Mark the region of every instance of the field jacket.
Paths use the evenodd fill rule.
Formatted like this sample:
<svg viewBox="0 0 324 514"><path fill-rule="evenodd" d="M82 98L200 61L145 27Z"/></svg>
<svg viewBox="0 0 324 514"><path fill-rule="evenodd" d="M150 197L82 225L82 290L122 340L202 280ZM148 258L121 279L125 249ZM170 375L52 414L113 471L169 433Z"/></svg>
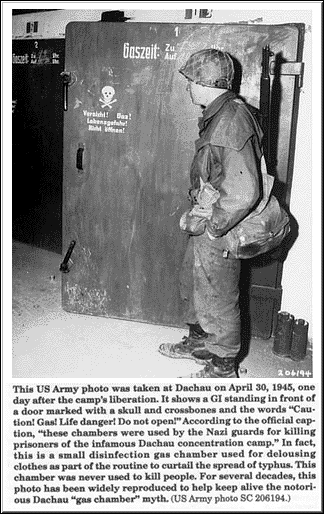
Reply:
<svg viewBox="0 0 324 514"><path fill-rule="evenodd" d="M251 112L252 107L249 107L231 91L227 91L211 103L203 112L203 116L199 120L199 138L195 143L196 150L190 171L191 189L200 189L200 177L205 183L209 182L219 193L219 197L213 205L212 219L208 222L208 229L216 238L224 235L251 212L262 198L262 183L260 167L260 161L262 154L262 140L263 134L257 119Z"/></svg>

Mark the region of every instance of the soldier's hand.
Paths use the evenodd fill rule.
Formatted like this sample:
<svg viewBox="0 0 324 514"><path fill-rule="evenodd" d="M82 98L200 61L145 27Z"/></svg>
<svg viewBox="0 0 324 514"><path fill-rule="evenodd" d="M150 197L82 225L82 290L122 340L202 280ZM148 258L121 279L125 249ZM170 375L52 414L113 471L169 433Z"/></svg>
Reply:
<svg viewBox="0 0 324 514"><path fill-rule="evenodd" d="M210 219L212 215L212 208L205 208L201 207L198 205L197 205L190 211L190 215L193 216L195 216L207 219Z"/></svg>

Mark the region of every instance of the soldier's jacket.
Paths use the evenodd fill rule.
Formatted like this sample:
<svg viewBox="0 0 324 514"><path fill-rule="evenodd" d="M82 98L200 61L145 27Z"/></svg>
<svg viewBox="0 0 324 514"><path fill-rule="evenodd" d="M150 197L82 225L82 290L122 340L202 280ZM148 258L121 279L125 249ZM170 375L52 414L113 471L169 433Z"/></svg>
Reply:
<svg viewBox="0 0 324 514"><path fill-rule="evenodd" d="M199 139L195 142L196 150L190 171L191 187L197 190L200 186L200 178L205 182L210 182L215 189L219 191L219 198L213 205L212 217L208 225L208 229L213 235L218 237L223 235L248 215L258 203L262 196L262 184L260 166L260 161L262 154L262 140L263 134L258 122L244 102L238 98L233 92L227 91L210 104L203 112L203 116L199 120Z"/></svg>

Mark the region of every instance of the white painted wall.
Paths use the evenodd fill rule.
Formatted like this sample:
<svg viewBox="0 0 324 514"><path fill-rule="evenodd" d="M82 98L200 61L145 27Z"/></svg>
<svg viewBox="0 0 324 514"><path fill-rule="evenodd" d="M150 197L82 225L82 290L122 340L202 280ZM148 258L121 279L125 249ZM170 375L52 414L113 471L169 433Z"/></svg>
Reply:
<svg viewBox="0 0 324 514"><path fill-rule="evenodd" d="M94 21L92 22L100 21L103 10L94 9L80 10L63 9L58 11L33 13L16 16L13 16L12 21L12 37L15 39L27 39L31 38L44 39L54 38L63 39L65 38L65 28L68 23L74 21ZM37 34L27 35L26 32L26 26L27 22L33 22L38 21L38 29Z"/></svg>
<svg viewBox="0 0 324 514"><path fill-rule="evenodd" d="M320 11L314 16L314 2L274 3L243 3L191 4L170 4L162 9L160 3L152 4L152 9L128 9L128 7L135 7L137 3L118 5L107 4L107 8L102 9L103 3L92 2L92 9L58 11L53 14L55 23L43 22L40 26L41 37L48 37L53 30L57 32L57 37L62 37L65 24L71 20L100 20L101 12L112 9L125 10L125 16L133 18L134 22L220 23L243 22L262 24L305 23L306 29L303 60L305 64L304 84L301 92L296 147L295 163L290 208L299 225L299 236L284 265L282 285L283 289L282 309L309 322L309 335L313 336L312 295L316 289L316 295L320 294L316 287L319 269L312 270L312 250L316 268L320 267L320 260L317 261L312 242L312 214L314 210L314 190L312 199L312 176L315 175L315 195L320 189L320 165L313 161L315 132L313 134L312 111L313 80L312 73L312 36L313 28L320 23ZM22 38L26 20L19 21L13 17L13 33L17 38ZM211 8L212 17L207 19L199 19L198 12L200 8ZM196 9L196 16L189 20L185 20L185 8ZM320 308L317 300L314 305L315 309ZM317 134L318 150L320 147L320 141ZM313 277L313 271L316 272L316 283ZM36 18L43 19L40 14ZM316 202L321 203L318 196ZM93 9L100 6L101 10ZM66 3L66 8L72 4Z"/></svg>

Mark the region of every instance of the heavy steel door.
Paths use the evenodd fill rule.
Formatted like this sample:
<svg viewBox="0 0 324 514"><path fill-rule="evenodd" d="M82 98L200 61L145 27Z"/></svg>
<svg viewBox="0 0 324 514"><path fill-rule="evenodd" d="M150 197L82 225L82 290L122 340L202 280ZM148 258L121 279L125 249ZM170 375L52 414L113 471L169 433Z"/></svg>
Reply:
<svg viewBox="0 0 324 514"><path fill-rule="evenodd" d="M63 274L62 300L64 309L78 313L135 320L181 327L178 279L187 238L179 229L180 216L189 205L186 197L189 184L188 170L194 153L194 142L197 137L197 121L202 111L193 105L186 91L186 81L177 71L193 52L210 47L227 49L236 60L238 87L240 82L240 94L252 105L259 107L262 48L269 43L275 59L280 55L281 62L300 60L301 27L294 25L271 26L128 23L81 22L68 24L66 34L66 70L69 83L64 125L63 248L67 249L71 241L75 242L68 273ZM251 261L244 275L250 277L252 333L268 336L274 319L273 311L278 310L278 292L280 288L280 263L273 260L270 264ZM279 114L276 119L276 165L274 170L279 184L288 184L292 156L290 143L294 135L293 117L294 113L295 76L280 74ZM270 317L270 329L259 329L268 322ZM285 191L284 201L289 197L289 187Z"/></svg>
<svg viewBox="0 0 324 514"><path fill-rule="evenodd" d="M62 249L61 232L62 177L63 157L62 81L60 74L64 68L64 40L60 39L44 40L27 39L29 40L14 40L12 47L12 98L17 103L12 118L12 168L13 192L12 203L13 225L13 238L61 253Z"/></svg>

